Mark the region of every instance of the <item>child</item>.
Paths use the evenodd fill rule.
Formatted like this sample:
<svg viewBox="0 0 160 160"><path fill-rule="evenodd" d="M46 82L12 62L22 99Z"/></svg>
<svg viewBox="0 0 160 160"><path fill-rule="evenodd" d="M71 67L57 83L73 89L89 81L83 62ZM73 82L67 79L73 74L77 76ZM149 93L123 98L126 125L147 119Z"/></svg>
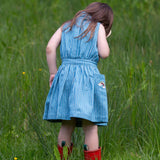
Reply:
<svg viewBox="0 0 160 160"><path fill-rule="evenodd" d="M100 58L107 58L109 55L109 47L106 38L110 36L113 19L113 13L111 8L106 3L95 2L90 4L87 8L78 12L77 13L72 20L65 22L53 35L48 43L46 50L47 59L50 75L49 83L51 87L45 104L45 110L43 119L54 122L63 122L58 137L58 147L62 160L63 158L63 146L68 145L68 155L72 152L71 136L76 126L82 126L85 134L85 148L84 152L85 160L90 160L101 159L101 148L99 147L98 132L98 126L103 126L107 125L108 119L108 110L107 97L105 85L105 77L98 71L97 64ZM60 52L62 63L58 70L56 64L56 50L60 43Z"/></svg>

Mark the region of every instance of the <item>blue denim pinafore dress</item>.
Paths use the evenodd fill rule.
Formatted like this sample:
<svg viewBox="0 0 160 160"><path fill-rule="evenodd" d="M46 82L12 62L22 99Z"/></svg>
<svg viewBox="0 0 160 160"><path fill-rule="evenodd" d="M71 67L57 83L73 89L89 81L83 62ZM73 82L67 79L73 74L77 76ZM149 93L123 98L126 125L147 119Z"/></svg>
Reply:
<svg viewBox="0 0 160 160"><path fill-rule="evenodd" d="M99 126L103 126L107 125L108 119L108 106L106 89L105 84L105 76L100 73L97 67L97 65L99 58L97 44L97 40L99 27L100 23L97 24L93 38L89 42L90 33L85 37L81 39L76 37L80 35L88 26L90 23L84 20L82 24L83 15L78 18L76 26L75 24L70 32L68 27L66 30L67 23L63 26L63 30L61 39L60 52L62 63L58 70L57 74L56 74L49 92L46 101L45 105L45 109L43 119L54 122L60 122L63 120L69 120L73 117L77 119L77 126L81 126L81 120L84 119L88 120Z"/></svg>

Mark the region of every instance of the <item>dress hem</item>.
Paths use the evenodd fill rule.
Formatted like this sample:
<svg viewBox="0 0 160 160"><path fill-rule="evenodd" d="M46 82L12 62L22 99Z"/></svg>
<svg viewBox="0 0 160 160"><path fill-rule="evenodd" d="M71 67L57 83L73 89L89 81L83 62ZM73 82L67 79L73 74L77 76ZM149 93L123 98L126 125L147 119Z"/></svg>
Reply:
<svg viewBox="0 0 160 160"><path fill-rule="evenodd" d="M58 117L54 115L50 115L46 116L44 114L43 120L46 120L50 122L56 122L54 123L58 122L62 122L62 120L71 120L71 118L76 118L76 119L78 123L76 123L76 124L77 127L81 127L82 125L81 123L82 119L86 119L86 120L90 121L96 125L101 126L107 126L108 122L109 121L105 120L107 118L103 119L101 116L101 120L98 120L94 119L94 120L89 118L85 116L81 117L83 116L76 115L72 116L74 115L71 115L67 117L69 118L61 116L60 118L60 116Z"/></svg>

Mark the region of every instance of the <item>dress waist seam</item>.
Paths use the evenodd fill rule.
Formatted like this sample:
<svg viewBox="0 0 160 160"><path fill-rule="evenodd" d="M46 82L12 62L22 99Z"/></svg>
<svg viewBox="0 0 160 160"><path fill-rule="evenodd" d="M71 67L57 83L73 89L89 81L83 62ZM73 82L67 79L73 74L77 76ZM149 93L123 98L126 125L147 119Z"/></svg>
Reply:
<svg viewBox="0 0 160 160"><path fill-rule="evenodd" d="M86 64L91 65L97 65L97 62L91 60L83 59L73 59L65 58L63 59L62 60L62 64L67 64L80 65L78 64L84 65L88 65Z"/></svg>

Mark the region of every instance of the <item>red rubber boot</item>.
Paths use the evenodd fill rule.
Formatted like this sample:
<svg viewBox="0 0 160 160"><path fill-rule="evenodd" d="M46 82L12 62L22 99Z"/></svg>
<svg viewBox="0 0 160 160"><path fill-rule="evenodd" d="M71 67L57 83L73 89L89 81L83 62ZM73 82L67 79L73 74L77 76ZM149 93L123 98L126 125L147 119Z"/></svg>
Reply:
<svg viewBox="0 0 160 160"><path fill-rule="evenodd" d="M99 150L89 151L84 150L84 154L85 160L101 160L101 148L97 149Z"/></svg>
<svg viewBox="0 0 160 160"><path fill-rule="evenodd" d="M58 150L61 158L61 160L65 160L63 156L63 146L62 148L59 144L58 146Z"/></svg>
<svg viewBox="0 0 160 160"><path fill-rule="evenodd" d="M66 159L68 159L72 152L73 148L73 144L72 142L69 148L68 146L68 158Z"/></svg>
<svg viewBox="0 0 160 160"><path fill-rule="evenodd" d="M63 146L62 148L59 144L58 146L58 150L60 154L61 160L63 160L64 159L63 154Z"/></svg>
<svg viewBox="0 0 160 160"><path fill-rule="evenodd" d="M58 145L58 149L60 154L61 160L65 160L64 156L63 155L63 147L65 146L65 142L63 141L62 143L62 147ZM72 142L69 148L68 146L68 157L69 157L72 152L73 148L73 144ZM68 159L69 158L67 158L67 159Z"/></svg>

